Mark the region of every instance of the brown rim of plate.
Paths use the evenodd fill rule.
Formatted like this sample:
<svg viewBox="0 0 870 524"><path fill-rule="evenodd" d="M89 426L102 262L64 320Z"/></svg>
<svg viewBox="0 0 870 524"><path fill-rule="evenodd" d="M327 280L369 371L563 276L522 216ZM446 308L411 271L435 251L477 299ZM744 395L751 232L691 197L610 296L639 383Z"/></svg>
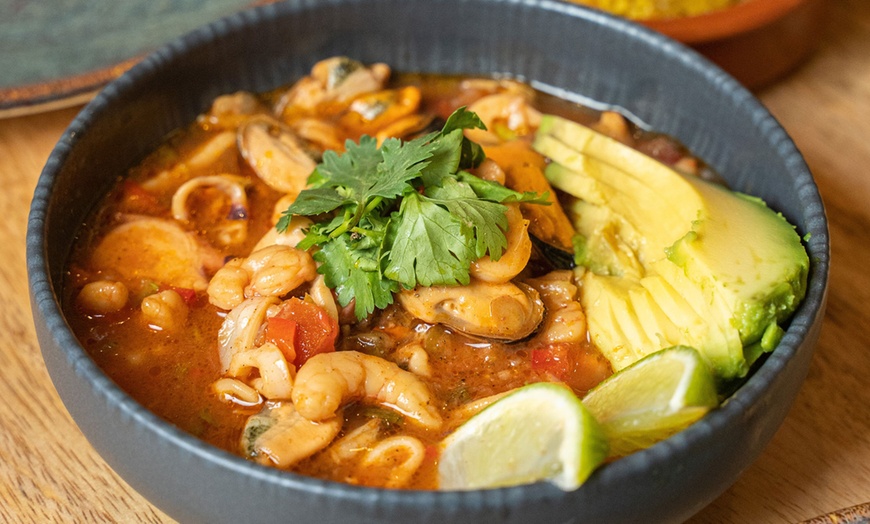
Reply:
<svg viewBox="0 0 870 524"><path fill-rule="evenodd" d="M641 21L644 25L685 43L701 43L727 37L762 27L784 16L789 12L804 4L806 0L747 0L732 7L694 16L647 20Z"/></svg>
<svg viewBox="0 0 870 524"><path fill-rule="evenodd" d="M142 57L138 56L107 67L72 76L64 77L44 82L23 85L0 89L0 118L20 116L54 109L58 109L86 102L95 95L98 90L106 84L120 75L139 61Z"/></svg>

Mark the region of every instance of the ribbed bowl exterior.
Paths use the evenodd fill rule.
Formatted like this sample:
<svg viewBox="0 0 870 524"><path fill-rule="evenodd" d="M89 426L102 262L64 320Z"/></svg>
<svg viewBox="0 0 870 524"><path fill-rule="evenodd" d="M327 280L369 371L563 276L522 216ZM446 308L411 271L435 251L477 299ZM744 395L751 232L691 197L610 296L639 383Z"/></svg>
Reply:
<svg viewBox="0 0 870 524"><path fill-rule="evenodd" d="M97 451L132 487L180 522L423 523L676 522L688 518L722 493L761 452L785 417L807 371L824 310L829 260L829 241L824 207L810 172L790 138L763 106L733 79L690 50L647 29L576 5L544 0L301 0L266 5L230 16L169 43L106 87L73 121L50 156L35 190L28 226L27 257L34 321L46 365L66 408ZM397 70L461 74L503 74L524 80L543 90L598 107L620 107L647 127L675 136L712 165L734 189L757 195L786 216L806 238L811 260L808 296L792 321L780 346L724 405L687 430L651 448L601 468L579 489L568 494L546 484L470 492L412 492L363 488L308 478L256 465L212 447L162 421L123 392L90 359L67 327L59 305L64 268L77 227L118 175L122 175L173 130L189 123L218 95L239 90L266 91L304 76L317 59L344 54L365 62L383 61Z"/></svg>

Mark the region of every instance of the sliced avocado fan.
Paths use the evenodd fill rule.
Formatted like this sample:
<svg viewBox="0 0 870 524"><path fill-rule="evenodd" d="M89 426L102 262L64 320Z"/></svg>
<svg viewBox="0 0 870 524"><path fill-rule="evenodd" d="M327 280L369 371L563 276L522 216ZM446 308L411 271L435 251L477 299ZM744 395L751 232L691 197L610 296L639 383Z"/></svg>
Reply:
<svg viewBox="0 0 870 524"><path fill-rule="evenodd" d="M535 150L552 160L545 173L554 186L577 198L572 210L578 235L574 243L576 261L587 269L582 276L581 302L585 307L591 338L617 371L658 350L678 344L697 348L720 381L742 377L761 352L773 350L783 333L779 324L789 318L805 295L809 259L795 228L758 198L737 193L692 175L683 174L634 149L589 128L557 116L544 115L534 143Z"/></svg>

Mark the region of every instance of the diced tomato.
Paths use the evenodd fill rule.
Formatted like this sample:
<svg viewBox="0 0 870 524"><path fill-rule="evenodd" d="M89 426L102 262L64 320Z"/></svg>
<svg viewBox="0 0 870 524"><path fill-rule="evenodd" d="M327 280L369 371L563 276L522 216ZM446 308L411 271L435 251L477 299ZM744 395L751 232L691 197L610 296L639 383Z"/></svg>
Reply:
<svg viewBox="0 0 870 524"><path fill-rule="evenodd" d="M124 205L132 211L138 211L142 212L158 210L161 206L157 198L140 184L130 179L125 179L123 185L123 191L122 195L124 200Z"/></svg>
<svg viewBox="0 0 870 524"><path fill-rule="evenodd" d="M188 288L183 288L172 286L168 287L179 294L188 306L192 306L196 302L197 296L196 291L192 289Z"/></svg>
<svg viewBox="0 0 870 524"><path fill-rule="evenodd" d="M123 183L123 190L126 197L131 198L153 198L149 192L140 184L130 179L125 179Z"/></svg>
<svg viewBox="0 0 870 524"><path fill-rule="evenodd" d="M297 330L297 322L290 318L276 316L271 318L267 321L264 336L266 340L273 343L281 350L288 362L294 362L297 356L295 346L295 342Z"/></svg>
<svg viewBox="0 0 870 524"><path fill-rule="evenodd" d="M281 338L286 338L290 330L289 322L295 323L293 336L288 339L292 341L294 353L293 363L298 367L317 354L335 350L335 342L339 332L338 322L323 308L313 303L296 298L292 298L284 303L278 314L268 320L266 328L266 336L268 340L272 338L269 334L270 326L275 325L276 332L284 333Z"/></svg>
<svg viewBox="0 0 870 524"><path fill-rule="evenodd" d="M569 360L568 349L567 345L563 344L550 345L535 349L531 351L532 368L536 371L550 374L563 382L570 372L572 364Z"/></svg>
<svg viewBox="0 0 870 524"><path fill-rule="evenodd" d="M593 388L611 373L609 363L601 356L595 352L579 344L557 343L544 346L531 351L531 362L533 370L546 375L550 375L557 380L563 382L577 392L584 392Z"/></svg>

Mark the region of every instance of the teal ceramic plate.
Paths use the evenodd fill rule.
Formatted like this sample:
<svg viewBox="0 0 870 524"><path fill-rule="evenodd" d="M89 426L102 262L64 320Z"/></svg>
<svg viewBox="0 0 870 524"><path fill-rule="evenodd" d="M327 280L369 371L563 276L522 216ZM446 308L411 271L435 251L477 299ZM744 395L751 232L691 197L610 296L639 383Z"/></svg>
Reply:
<svg viewBox="0 0 870 524"><path fill-rule="evenodd" d="M0 117L15 116L69 106L86 101L103 85L121 74L141 57L168 41L197 27L257 2L250 0L129 0L107 1L79 0L0 0Z"/></svg>

